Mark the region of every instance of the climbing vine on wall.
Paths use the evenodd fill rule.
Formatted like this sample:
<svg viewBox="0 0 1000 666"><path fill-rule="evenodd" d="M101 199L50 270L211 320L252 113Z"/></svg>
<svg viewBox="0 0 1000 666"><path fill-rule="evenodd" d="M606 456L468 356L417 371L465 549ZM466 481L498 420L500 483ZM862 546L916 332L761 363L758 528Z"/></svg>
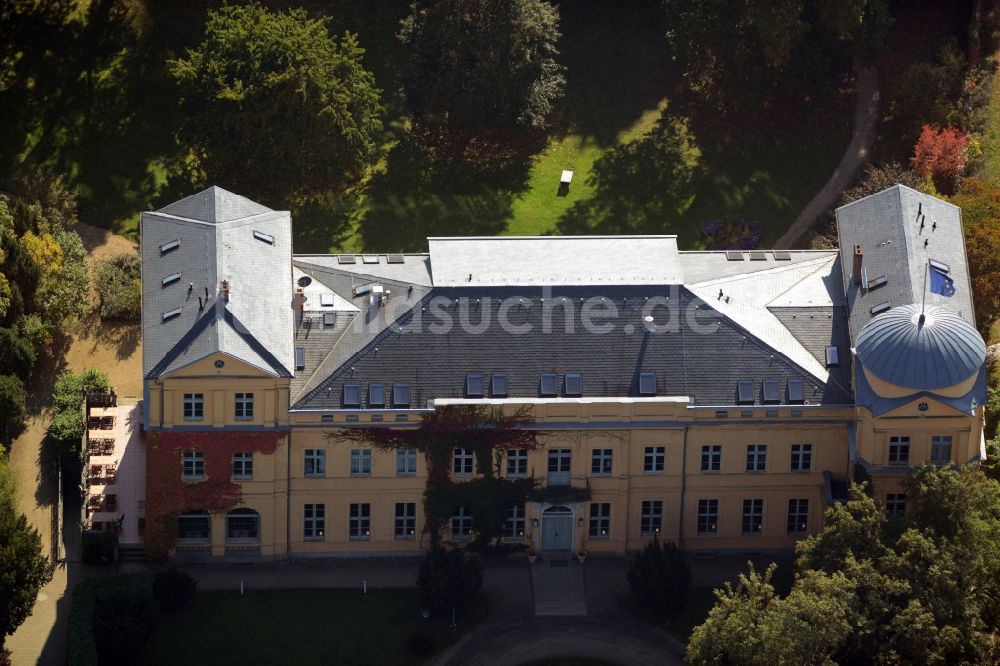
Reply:
<svg viewBox="0 0 1000 666"><path fill-rule="evenodd" d="M188 511L227 512L239 504L241 497L240 486L232 481L232 456L238 452L249 452L272 455L282 440L287 437L287 432L180 432L146 431L147 464L146 521L144 540L148 557L153 560L162 560L177 540L177 517ZM205 479L195 482L182 479L182 455L184 451L198 451L204 453Z"/></svg>
<svg viewBox="0 0 1000 666"><path fill-rule="evenodd" d="M428 476L424 494L425 531L433 547L440 545L442 533L457 506L467 505L472 509L475 533L471 547L485 552L501 534L511 506L524 503L535 484L535 479L504 479L501 475L507 451L513 449L536 450L547 433L527 427L532 422L525 408L512 414L505 414L501 409L475 405L447 406L427 415L417 429L366 428L342 430L329 433L327 437L335 443L361 444L382 451L392 451L399 448L413 448L427 456ZM476 463L477 478L467 481L457 481L451 476L452 456L456 447L473 451Z"/></svg>

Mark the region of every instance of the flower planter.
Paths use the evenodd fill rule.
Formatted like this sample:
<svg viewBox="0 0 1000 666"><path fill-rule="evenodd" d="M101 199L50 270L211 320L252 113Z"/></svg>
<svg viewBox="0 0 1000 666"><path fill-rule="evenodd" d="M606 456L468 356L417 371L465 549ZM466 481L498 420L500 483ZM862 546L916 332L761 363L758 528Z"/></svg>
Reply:
<svg viewBox="0 0 1000 666"><path fill-rule="evenodd" d="M575 557L580 564L584 563L586 559L588 554L587 551L581 551L577 552Z"/></svg>

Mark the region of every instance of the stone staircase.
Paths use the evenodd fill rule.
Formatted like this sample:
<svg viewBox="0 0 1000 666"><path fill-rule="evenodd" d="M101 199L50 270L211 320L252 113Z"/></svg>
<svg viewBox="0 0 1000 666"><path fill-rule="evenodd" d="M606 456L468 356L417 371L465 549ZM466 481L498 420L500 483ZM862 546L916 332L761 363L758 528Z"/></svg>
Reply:
<svg viewBox="0 0 1000 666"><path fill-rule="evenodd" d="M141 563L146 562L146 554L143 546L135 544L120 544L118 548L118 559L119 563Z"/></svg>

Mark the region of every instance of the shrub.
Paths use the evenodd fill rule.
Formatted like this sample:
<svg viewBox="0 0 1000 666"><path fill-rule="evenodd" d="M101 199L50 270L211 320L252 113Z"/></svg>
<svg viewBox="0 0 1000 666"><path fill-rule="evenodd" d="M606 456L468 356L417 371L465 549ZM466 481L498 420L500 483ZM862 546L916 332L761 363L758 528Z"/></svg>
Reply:
<svg viewBox="0 0 1000 666"><path fill-rule="evenodd" d="M83 532L81 536L81 556L84 563L92 565L114 564L114 549L118 541L117 535L113 532L107 531L97 532L88 530Z"/></svg>
<svg viewBox="0 0 1000 666"><path fill-rule="evenodd" d="M105 658L113 660L123 655L113 644L117 640L130 641L131 649L141 652L142 646L131 642L135 638L147 639L152 628L156 610L152 586L152 576L148 572L124 575L96 577L80 583L73 589L69 623L68 650L68 663L77 666L97 666L104 663L120 663L113 661L105 662ZM120 628L125 634L110 633L102 630L98 638L98 621L112 622L117 632ZM133 630L122 616L129 617L131 613L137 625ZM116 611L105 610L98 614L100 607L110 604ZM136 656L125 654L123 664Z"/></svg>
<svg viewBox="0 0 1000 666"><path fill-rule="evenodd" d="M155 626L157 609L151 586L148 578L134 585L126 585L100 599L94 608L92 627L100 664L104 666L110 664L134 664L136 655L141 654Z"/></svg>
<svg viewBox="0 0 1000 666"><path fill-rule="evenodd" d="M459 550L448 550L438 547L429 551L421 566L418 578L418 585L421 589L424 601L434 615L448 616L454 611L456 619L461 618L478 595L482 582L483 568L478 556Z"/></svg>
<svg viewBox="0 0 1000 666"><path fill-rule="evenodd" d="M413 655L418 658L425 659L431 656L436 651L436 641L434 635L425 630L417 630L410 635L407 642L408 648Z"/></svg>
<svg viewBox="0 0 1000 666"><path fill-rule="evenodd" d="M727 221L720 219L716 219L704 224L701 231L706 247L711 250L749 250L756 249L761 241L763 236L759 222L741 219Z"/></svg>
<svg viewBox="0 0 1000 666"><path fill-rule="evenodd" d="M82 412L82 403L85 392L107 393L111 390L109 378L106 373L93 369L89 369L80 374L67 370L60 374L55 383L53 419L47 433L60 444L64 454L68 456L81 455L80 448L84 431L84 420Z"/></svg>
<svg viewBox="0 0 1000 666"><path fill-rule="evenodd" d="M669 618L675 616L683 606L691 583L691 572L685 554L671 543L664 546L655 536L636 556L627 573L627 579L639 604Z"/></svg>
<svg viewBox="0 0 1000 666"><path fill-rule="evenodd" d="M99 263L96 269L95 281L100 300L100 316L104 319L118 319L130 321L138 321L141 314L141 278L139 257L134 254L119 254Z"/></svg>
<svg viewBox="0 0 1000 666"><path fill-rule="evenodd" d="M156 600L161 609L171 611L182 609L191 603L197 590L197 582L190 575L175 568L171 568L153 573L153 589Z"/></svg>

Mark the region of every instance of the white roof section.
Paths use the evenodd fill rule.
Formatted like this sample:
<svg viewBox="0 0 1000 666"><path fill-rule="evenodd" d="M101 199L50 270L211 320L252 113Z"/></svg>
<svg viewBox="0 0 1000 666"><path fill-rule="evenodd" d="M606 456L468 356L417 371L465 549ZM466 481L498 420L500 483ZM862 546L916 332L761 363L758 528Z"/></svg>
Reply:
<svg viewBox="0 0 1000 666"><path fill-rule="evenodd" d="M684 278L678 254L676 236L595 236L511 237L468 237L428 238L433 287L617 285L680 285Z"/></svg>
<svg viewBox="0 0 1000 666"><path fill-rule="evenodd" d="M741 275L729 276L688 285L689 289L710 306L776 350L782 353L799 366L824 383L830 379L829 371L785 326L768 308L779 304L789 307L827 307L837 303L836 291L829 293L830 286L837 290L839 277L833 273L837 255L829 254L806 261L774 265L770 268Z"/></svg>
<svg viewBox="0 0 1000 666"><path fill-rule="evenodd" d="M273 211L216 187L154 212L141 213L143 363L144 376L160 376L219 351L273 374L287 376L294 369L290 214L286 211ZM164 278L180 273L180 277L164 285Z"/></svg>
<svg viewBox="0 0 1000 666"><path fill-rule="evenodd" d="M310 313L323 312L348 313L358 313L361 309L336 293L332 287L325 284L315 277L308 275L297 267L293 267L293 279L296 285L296 293L304 298L303 310ZM307 278L308 285L302 286L303 278Z"/></svg>
<svg viewBox="0 0 1000 666"><path fill-rule="evenodd" d="M432 286L429 257L426 253L403 253L397 254L360 254L296 254L293 258L296 264L337 271L341 273L356 275L359 281L391 280L425 286ZM363 257L375 258L377 263L365 263ZM391 256L393 263L388 262Z"/></svg>

